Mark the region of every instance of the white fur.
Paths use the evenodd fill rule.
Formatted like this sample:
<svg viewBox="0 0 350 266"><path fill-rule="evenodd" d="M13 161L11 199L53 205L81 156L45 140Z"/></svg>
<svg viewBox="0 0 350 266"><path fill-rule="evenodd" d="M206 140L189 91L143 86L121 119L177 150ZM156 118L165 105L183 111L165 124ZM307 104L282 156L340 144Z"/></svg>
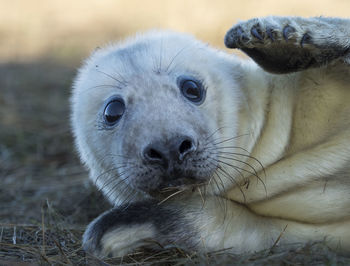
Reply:
<svg viewBox="0 0 350 266"><path fill-rule="evenodd" d="M152 224L142 224L138 225L126 225L110 231L105 234L102 239L103 247L102 254L109 254L115 257L122 256L131 252L137 248L145 244L146 240L151 240L155 235L155 231Z"/></svg>

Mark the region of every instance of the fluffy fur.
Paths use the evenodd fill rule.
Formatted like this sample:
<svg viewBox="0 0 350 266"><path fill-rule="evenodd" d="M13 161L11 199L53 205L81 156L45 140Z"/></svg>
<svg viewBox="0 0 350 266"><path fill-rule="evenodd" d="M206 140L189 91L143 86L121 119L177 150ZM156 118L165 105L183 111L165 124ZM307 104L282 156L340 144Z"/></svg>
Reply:
<svg viewBox="0 0 350 266"><path fill-rule="evenodd" d="M246 21L234 26L226 35L225 42L228 47L241 49L256 61L242 60L211 48L187 35L170 32L151 32L96 51L81 68L74 84L72 99L72 125L77 147L83 161L90 170L90 177L115 206L90 224L84 235L84 248L98 256L123 255L140 246L150 246L156 249L155 241L162 246L176 245L184 248L208 251L232 247L235 252L253 251L271 247L283 231L279 244L326 239L332 247L346 253L350 252L350 69L350 21L341 19L315 18L268 17ZM192 182L179 176L178 187L169 182L169 188L176 188L176 195L168 199L169 194L153 194L154 190L164 184L163 170L145 163L139 155L145 145L155 140L167 143L176 135L186 135L196 140L196 149L183 164L176 164L181 174L192 172ZM194 76L204 84L206 95L203 104L197 106L187 101L180 92L175 80L182 75ZM103 117L105 102L115 94L125 100L126 110L120 122L114 128L106 127Z"/></svg>

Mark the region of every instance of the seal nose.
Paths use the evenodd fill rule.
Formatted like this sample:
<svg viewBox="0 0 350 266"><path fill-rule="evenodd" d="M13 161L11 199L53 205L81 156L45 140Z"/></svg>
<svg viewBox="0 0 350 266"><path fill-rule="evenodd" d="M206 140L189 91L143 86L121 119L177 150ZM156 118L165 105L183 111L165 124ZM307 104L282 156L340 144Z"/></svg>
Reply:
<svg viewBox="0 0 350 266"><path fill-rule="evenodd" d="M154 163L162 165L166 169L172 161L175 160L181 163L184 159L186 155L196 150L196 146L194 140L189 137L177 137L166 143L157 142L149 144L143 151L143 156L145 160L149 163Z"/></svg>

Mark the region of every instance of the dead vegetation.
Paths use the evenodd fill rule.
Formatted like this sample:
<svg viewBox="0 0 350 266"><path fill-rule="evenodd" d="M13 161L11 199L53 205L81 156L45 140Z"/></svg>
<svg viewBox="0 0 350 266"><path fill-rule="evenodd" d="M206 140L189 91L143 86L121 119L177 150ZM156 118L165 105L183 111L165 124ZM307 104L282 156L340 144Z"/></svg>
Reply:
<svg viewBox="0 0 350 266"><path fill-rule="evenodd" d="M349 265L350 259L338 256L334 252L330 251L324 243L314 243L302 246L298 245L293 245L285 247L280 247L276 246L270 249L252 254L236 254L231 250L222 250L215 252L198 254L196 253L189 253L177 248L159 251L140 250L122 258L105 259L101 260L89 255L82 251L80 238L83 231L82 229L66 229L70 227L55 224L41 225L20 225L2 224L0 238L0 265L11 265L16 262L50 265Z"/></svg>

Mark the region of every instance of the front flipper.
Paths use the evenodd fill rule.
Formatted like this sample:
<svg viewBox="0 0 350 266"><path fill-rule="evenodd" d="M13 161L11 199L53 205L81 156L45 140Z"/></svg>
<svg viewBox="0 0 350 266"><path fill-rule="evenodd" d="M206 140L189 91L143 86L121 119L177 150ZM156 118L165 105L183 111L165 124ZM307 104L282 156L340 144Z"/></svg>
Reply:
<svg viewBox="0 0 350 266"><path fill-rule="evenodd" d="M229 48L236 48L240 49L253 59L263 68L267 71L274 73L286 73L298 71L313 67L319 67L327 64L335 59L342 58L346 63L350 64L350 20L334 18L325 18L321 17L317 18L283 17L268 17L264 18L258 18L239 23L230 29L225 36L225 45Z"/></svg>
<svg viewBox="0 0 350 266"><path fill-rule="evenodd" d="M194 197L189 199L179 199L175 201L168 201L161 204L154 201L148 201L130 204L127 208L122 206L116 207L102 214L89 225L83 237L83 246L84 250L99 257L113 256L113 257L125 255L140 247L145 247L153 249L176 246L189 251L207 252L230 248L232 252L238 253L255 251L270 248L278 238L280 244L311 241L322 241L328 236L335 247L342 244L345 248L349 247L348 235L344 233L344 229L347 224L342 225L334 224L324 226L300 223L259 216L251 212L247 207L229 200L213 197L207 197L203 203L201 198Z"/></svg>
<svg viewBox="0 0 350 266"><path fill-rule="evenodd" d="M195 235L195 231L191 229L190 223L186 222L181 206L176 206L171 204L161 205L154 201L147 201L130 204L128 207L122 206L116 207L102 214L92 222L90 223L83 236L83 246L84 250L99 257L116 257L123 256L131 252L140 247L147 247L152 249L156 249L174 244L188 248L193 245L192 240Z"/></svg>
<svg viewBox="0 0 350 266"><path fill-rule="evenodd" d="M271 242L285 225L280 225L258 218L242 205L221 198L211 197L206 198L204 204L201 198L194 197L189 199L179 199L175 201L168 201L162 204L152 201L134 203L127 207L116 207L102 214L89 225L83 237L83 246L84 250L99 257L114 256L123 256L140 247L145 247L153 249L176 246L186 250L206 252L229 248L236 252L244 252L262 249L271 246ZM273 231L267 238L265 233Z"/></svg>

